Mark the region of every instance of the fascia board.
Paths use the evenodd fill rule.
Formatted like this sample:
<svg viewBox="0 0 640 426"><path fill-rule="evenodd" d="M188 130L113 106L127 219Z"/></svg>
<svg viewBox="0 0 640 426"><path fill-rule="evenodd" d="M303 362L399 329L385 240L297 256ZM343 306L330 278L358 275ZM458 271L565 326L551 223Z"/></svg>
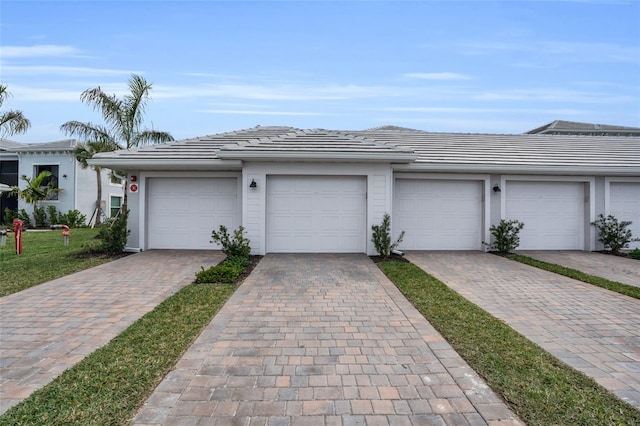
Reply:
<svg viewBox="0 0 640 426"><path fill-rule="evenodd" d="M94 159L88 161L89 165L122 170L225 170L236 169L240 170L243 162L235 160L203 159L199 160L155 159L128 159L106 158Z"/></svg>
<svg viewBox="0 0 640 426"><path fill-rule="evenodd" d="M249 161L253 160L258 161L289 161L293 160L300 161L338 161L361 162L407 162L415 161L418 157L413 153L396 152L372 153L334 152L326 152L310 151L304 152L294 151L252 151L248 150L238 151L226 151L222 150L217 153L219 158L226 159L233 159Z"/></svg>
<svg viewBox="0 0 640 426"><path fill-rule="evenodd" d="M539 174L562 175L593 175L640 176L640 167L590 166L571 166L567 167L559 166L509 165L479 164L417 164L392 164L393 171L414 171L433 172L470 173L474 172L499 174L503 173L518 174Z"/></svg>

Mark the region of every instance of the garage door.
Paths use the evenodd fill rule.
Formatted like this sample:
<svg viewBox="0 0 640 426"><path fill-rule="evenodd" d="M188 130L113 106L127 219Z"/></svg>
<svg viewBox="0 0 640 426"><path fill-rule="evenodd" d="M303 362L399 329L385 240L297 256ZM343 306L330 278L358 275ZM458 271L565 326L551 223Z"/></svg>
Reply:
<svg viewBox="0 0 640 426"><path fill-rule="evenodd" d="M394 193L393 224L394 236L404 229L405 235L401 248L408 250L481 250L482 232L482 181L448 180L396 179Z"/></svg>
<svg viewBox="0 0 640 426"><path fill-rule="evenodd" d="M152 249L214 249L218 247L210 243L212 230L224 224L231 230L235 229L241 224L237 180L236 178L149 178L147 188L147 235L148 247Z"/></svg>
<svg viewBox="0 0 640 426"><path fill-rule="evenodd" d="M506 219L511 220L515 219L525 224L524 229L520 231L520 249L539 250L584 249L584 184L571 182L544 182L508 181L506 185Z"/></svg>
<svg viewBox="0 0 640 426"><path fill-rule="evenodd" d="M312 253L329 252L342 253L355 252L360 253L365 252L366 226L366 178L358 176L270 176L267 180L267 252L283 252Z"/></svg>
<svg viewBox="0 0 640 426"><path fill-rule="evenodd" d="M640 182L611 182L610 187L610 213L616 217L619 221L631 221L632 223L629 227L634 238L640 237ZM629 248L640 248L640 242L631 242Z"/></svg>

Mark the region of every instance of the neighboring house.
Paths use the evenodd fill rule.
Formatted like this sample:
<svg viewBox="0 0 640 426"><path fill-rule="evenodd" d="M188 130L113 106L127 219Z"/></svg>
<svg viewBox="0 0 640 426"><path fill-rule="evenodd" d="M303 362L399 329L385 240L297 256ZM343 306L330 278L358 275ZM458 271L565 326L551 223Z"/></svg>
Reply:
<svg viewBox="0 0 640 426"><path fill-rule="evenodd" d="M128 250L167 249L212 249L210 233L222 223L231 229L244 226L254 254L277 252L351 252L375 254L371 238L371 225L379 224L385 211L392 215L393 235L406 231L401 250L482 250L491 237L489 227L503 219L518 219L526 224L521 233L521 249L597 250L596 229L589 224L601 213L613 213L620 219L634 221L633 233L640 237L640 138L537 135L506 135L435 133L389 126L360 131L303 130L289 127L259 127L95 156L94 163L129 173L128 207L130 211Z"/></svg>
<svg viewBox="0 0 640 426"><path fill-rule="evenodd" d="M45 143L22 144L0 138L0 183L12 186L18 185L22 188L26 185L21 176L35 177L45 169L52 173L51 179L56 187L62 188L62 192L53 199L39 203L44 206L54 205L60 213L66 213L70 210L79 210L89 221L94 213L97 193L96 172L90 168L83 169L77 161L73 152L77 144L77 140L67 140ZM120 206L123 196L123 183L117 179L113 181L108 170L102 170L102 193L105 214L109 215L109 206L114 205ZM0 202L0 224L3 220L5 207L14 210L23 208L31 215L34 209L18 197L2 192Z"/></svg>
<svg viewBox="0 0 640 426"><path fill-rule="evenodd" d="M528 134L541 134L564 135L606 136L625 136L640 137L640 128L611 125L594 124L559 120L554 121L525 133Z"/></svg>

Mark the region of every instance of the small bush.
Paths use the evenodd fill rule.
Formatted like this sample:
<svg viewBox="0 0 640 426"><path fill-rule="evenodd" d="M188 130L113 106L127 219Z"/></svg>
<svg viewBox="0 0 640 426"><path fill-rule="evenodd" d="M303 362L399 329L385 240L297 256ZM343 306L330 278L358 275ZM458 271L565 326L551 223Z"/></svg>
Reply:
<svg viewBox="0 0 640 426"><path fill-rule="evenodd" d="M598 241L603 243L605 250L610 250L612 254L618 254L623 249L629 247L629 243L633 241L638 241L638 238L633 238L632 233L627 227L633 223L630 221L620 221L612 215L605 216L601 213L596 221L590 224L598 229L599 233Z"/></svg>
<svg viewBox="0 0 640 426"><path fill-rule="evenodd" d="M635 249L629 252L628 255L629 258L634 259L640 260L640 250L639 248L635 248Z"/></svg>
<svg viewBox="0 0 640 426"><path fill-rule="evenodd" d="M5 208L4 213L4 225L10 227L11 227L15 218L19 219L23 221L25 225L25 228L31 226L31 220L30 216L25 209L16 210L12 210L8 208Z"/></svg>
<svg viewBox="0 0 640 426"><path fill-rule="evenodd" d="M100 228L99 233L101 240L102 251L107 254L112 255L121 253L125 248L128 236L130 232L127 228L127 223L128 211L122 213L117 217L106 222Z"/></svg>
<svg viewBox="0 0 640 426"><path fill-rule="evenodd" d="M250 264L248 257L234 256L230 256L232 257L227 257L224 262L224 264L236 267L242 271Z"/></svg>
<svg viewBox="0 0 640 426"><path fill-rule="evenodd" d="M509 253L518 248L520 244L519 231L523 229L524 223L514 220L507 221L502 219L498 225L493 225L490 227L490 231L493 237L493 242L490 244L483 242L492 251L496 251L503 254Z"/></svg>
<svg viewBox="0 0 640 426"><path fill-rule="evenodd" d="M60 224L59 219L59 215L58 211L55 206L51 205L47 206L47 211L49 219L49 224L53 225L58 224Z"/></svg>
<svg viewBox="0 0 640 426"><path fill-rule="evenodd" d="M241 257L248 258L251 251L250 242L251 241L244 237L244 228L241 226L233 232L233 236L229 235L228 230L224 225L220 225L218 233L213 229L211 236L212 240L211 243L216 243L221 245L223 253L227 255L227 257Z"/></svg>
<svg viewBox="0 0 640 426"><path fill-rule="evenodd" d="M378 254L383 257L389 257L394 249L402 242L405 232L406 231L401 232L395 242L391 243L391 220L389 214L385 212L381 225L373 225L372 228L372 239L371 239Z"/></svg>
<svg viewBox="0 0 640 426"><path fill-rule="evenodd" d="M68 226L72 228L77 228L86 226L86 216L77 210L69 210L66 214L62 214L58 215L58 224L63 224Z"/></svg>
<svg viewBox="0 0 640 426"><path fill-rule="evenodd" d="M49 225L49 223L47 219L45 207L43 206L35 206L33 214L35 219L35 223L36 223L38 227L45 227Z"/></svg>
<svg viewBox="0 0 640 426"><path fill-rule="evenodd" d="M195 283L233 283L239 277L243 270L244 269L238 269L236 266L223 263L222 264L214 266L205 270L202 266L201 269L196 275Z"/></svg>

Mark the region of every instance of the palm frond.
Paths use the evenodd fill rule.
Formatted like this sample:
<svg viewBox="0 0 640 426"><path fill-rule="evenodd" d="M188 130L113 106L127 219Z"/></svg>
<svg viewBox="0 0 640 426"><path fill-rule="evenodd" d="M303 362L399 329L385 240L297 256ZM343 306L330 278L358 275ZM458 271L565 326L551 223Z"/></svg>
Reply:
<svg viewBox="0 0 640 426"><path fill-rule="evenodd" d="M2 135L12 135L19 134L23 133L27 131L31 125L30 121L23 115L22 111L12 110L0 114L0 127Z"/></svg>
<svg viewBox="0 0 640 426"><path fill-rule="evenodd" d="M141 146L155 144L159 144L169 142L175 140L169 133L160 131L150 130L147 129L135 135L134 142L134 146Z"/></svg>
<svg viewBox="0 0 640 426"><path fill-rule="evenodd" d="M103 126L91 123L85 123L77 121L69 121L60 126L60 130L70 136L75 136L86 141L102 141L117 144L114 137L111 134L108 129Z"/></svg>

